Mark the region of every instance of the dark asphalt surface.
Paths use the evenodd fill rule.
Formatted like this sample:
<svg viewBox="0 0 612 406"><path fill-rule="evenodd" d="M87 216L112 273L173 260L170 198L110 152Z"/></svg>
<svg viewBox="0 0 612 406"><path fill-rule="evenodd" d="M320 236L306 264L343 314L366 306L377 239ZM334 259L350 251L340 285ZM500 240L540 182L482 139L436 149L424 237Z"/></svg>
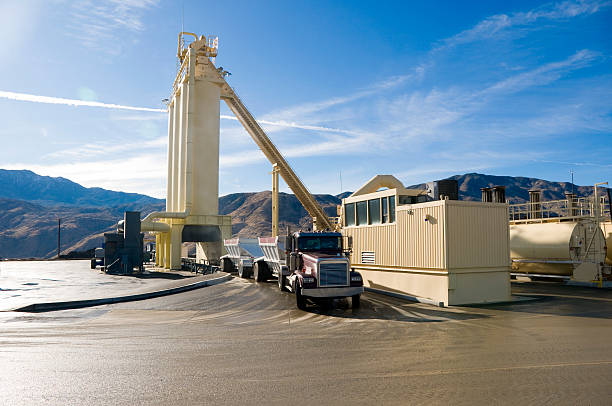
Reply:
<svg viewBox="0 0 612 406"><path fill-rule="evenodd" d="M612 391L612 291L536 283L513 283L513 293L536 295L541 300L496 306L440 308L368 293L363 296L361 309L352 310L349 300L336 301L329 309L313 306L306 312L297 310L291 293L280 293L275 283L258 284L236 278L226 283L176 295L136 302L39 314L0 313L0 403L10 405L54 404L95 405L173 404L468 404L611 404Z"/></svg>

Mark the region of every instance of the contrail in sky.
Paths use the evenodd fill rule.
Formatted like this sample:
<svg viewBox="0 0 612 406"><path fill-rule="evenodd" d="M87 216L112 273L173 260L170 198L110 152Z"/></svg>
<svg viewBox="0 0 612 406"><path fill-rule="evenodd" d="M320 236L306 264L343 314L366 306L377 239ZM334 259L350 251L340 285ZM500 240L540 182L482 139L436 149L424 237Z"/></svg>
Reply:
<svg viewBox="0 0 612 406"><path fill-rule="evenodd" d="M257 119L256 121L260 124L276 126L290 128L294 128L308 130L345 134L355 136L363 136L367 134L361 132L327 127L308 125L300 124L292 122L280 121L275 121L261 120ZM232 116L222 115L219 118L228 120L239 121L237 117Z"/></svg>
<svg viewBox="0 0 612 406"><path fill-rule="evenodd" d="M92 101L87 101L75 99L70 99L44 96L4 91L0 91L0 98L10 99L11 100L35 102L40 103L65 105L74 106L99 107L105 108L137 111L160 112L166 113L166 109L159 109L140 107L127 106L114 104L110 104Z"/></svg>
<svg viewBox="0 0 612 406"><path fill-rule="evenodd" d="M168 110L151 108L129 106L90 101L35 95L5 91L0 91L0 98L19 101L23 101L50 104L55 104L73 106L98 107L113 109L166 113ZM277 121L257 120L260 124L317 131L336 133L358 136L365 134L354 131L319 126L305 125L291 122ZM239 121L235 116L220 115L220 119L232 120Z"/></svg>

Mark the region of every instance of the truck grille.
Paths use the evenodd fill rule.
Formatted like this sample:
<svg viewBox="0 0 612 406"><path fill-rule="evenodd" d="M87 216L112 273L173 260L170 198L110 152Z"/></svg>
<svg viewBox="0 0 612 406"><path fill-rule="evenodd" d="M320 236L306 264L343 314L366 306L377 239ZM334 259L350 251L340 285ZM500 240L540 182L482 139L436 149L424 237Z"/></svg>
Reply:
<svg viewBox="0 0 612 406"><path fill-rule="evenodd" d="M319 286L348 286L348 278L347 265L345 262L341 262L331 263L321 262L319 266Z"/></svg>

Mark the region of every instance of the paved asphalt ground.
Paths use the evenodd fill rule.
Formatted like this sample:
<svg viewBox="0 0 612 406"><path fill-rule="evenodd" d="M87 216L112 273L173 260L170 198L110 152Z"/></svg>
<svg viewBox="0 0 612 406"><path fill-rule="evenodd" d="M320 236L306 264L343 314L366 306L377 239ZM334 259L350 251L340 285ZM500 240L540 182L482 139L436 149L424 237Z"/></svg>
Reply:
<svg viewBox="0 0 612 406"><path fill-rule="evenodd" d="M0 261L0 311L12 310L36 303L45 303L63 301L85 300L139 294L178 287L199 282L205 278L190 272L156 272L153 268L143 274L132 276L112 275L103 273L99 267L95 270L90 269L90 260L83 260L53 261Z"/></svg>
<svg viewBox="0 0 612 406"><path fill-rule="evenodd" d="M314 305L306 312L296 309L293 295L280 292L273 281L258 284L236 278L225 283L163 298L84 309L31 314L27 313L0 312L0 403L4 405L66 404L81 405L192 404L305 404L324 405L347 404L612 404L612 291L538 283L513 283L513 293L537 295L541 300L496 306L440 308L368 293L364 294L361 309L350 309L350 299L337 301L328 310Z"/></svg>

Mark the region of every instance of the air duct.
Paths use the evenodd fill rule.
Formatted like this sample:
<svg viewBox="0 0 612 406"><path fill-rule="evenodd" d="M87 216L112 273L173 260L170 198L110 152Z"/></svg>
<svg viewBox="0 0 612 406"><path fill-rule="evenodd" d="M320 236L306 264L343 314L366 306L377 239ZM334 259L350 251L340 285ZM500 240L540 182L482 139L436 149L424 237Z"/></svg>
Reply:
<svg viewBox="0 0 612 406"><path fill-rule="evenodd" d="M541 191L539 190L533 189L528 191L529 195L529 219L537 219L542 218L541 207Z"/></svg>

